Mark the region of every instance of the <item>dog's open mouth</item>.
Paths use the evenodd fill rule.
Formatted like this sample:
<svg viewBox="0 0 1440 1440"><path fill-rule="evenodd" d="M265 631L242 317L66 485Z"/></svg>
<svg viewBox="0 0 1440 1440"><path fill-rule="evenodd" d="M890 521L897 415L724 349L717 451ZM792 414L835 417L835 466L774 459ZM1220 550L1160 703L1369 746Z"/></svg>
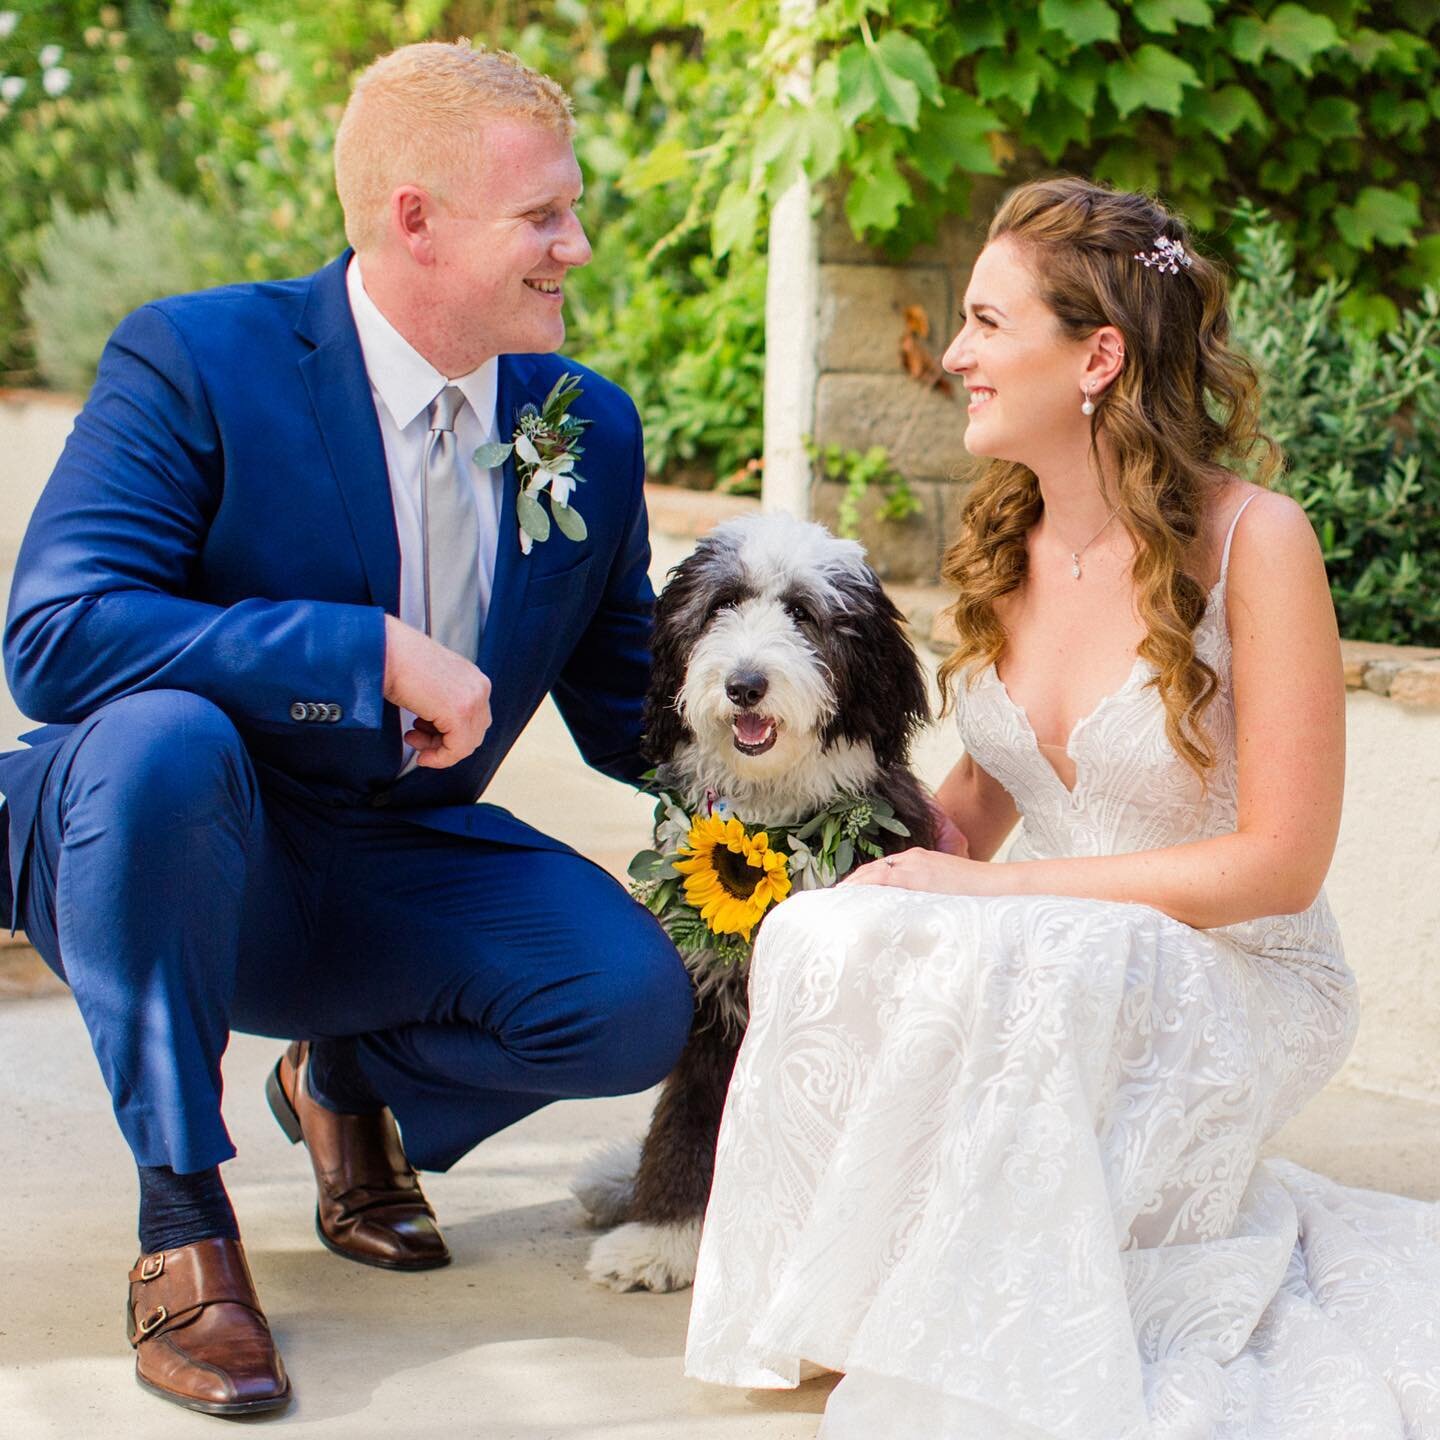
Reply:
<svg viewBox="0 0 1440 1440"><path fill-rule="evenodd" d="M752 711L744 711L736 714L733 724L733 742L736 749L746 755L757 756L769 750L777 739L778 724L774 719Z"/></svg>

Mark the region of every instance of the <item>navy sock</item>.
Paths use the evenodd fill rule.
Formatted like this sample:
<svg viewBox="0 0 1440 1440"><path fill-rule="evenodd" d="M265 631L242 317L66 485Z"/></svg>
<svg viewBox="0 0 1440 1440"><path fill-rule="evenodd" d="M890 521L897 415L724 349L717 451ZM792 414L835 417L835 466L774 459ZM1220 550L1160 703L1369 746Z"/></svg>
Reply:
<svg viewBox="0 0 1440 1440"><path fill-rule="evenodd" d="M142 1254L150 1254L213 1238L239 1239L239 1234L234 1212L217 1168L180 1175L167 1166L139 1166L139 1237Z"/></svg>
<svg viewBox="0 0 1440 1440"><path fill-rule="evenodd" d="M309 1054L308 1077L310 1095L324 1107L340 1113L353 1114L373 1113L383 1108L385 1102L372 1088L360 1066L353 1037L319 1039L312 1042Z"/></svg>

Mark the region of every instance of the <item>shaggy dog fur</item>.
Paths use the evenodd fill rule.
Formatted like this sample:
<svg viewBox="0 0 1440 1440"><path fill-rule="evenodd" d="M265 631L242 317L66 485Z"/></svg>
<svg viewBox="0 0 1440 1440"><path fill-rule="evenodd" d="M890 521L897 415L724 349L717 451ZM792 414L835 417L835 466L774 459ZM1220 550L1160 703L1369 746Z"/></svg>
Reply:
<svg viewBox="0 0 1440 1440"><path fill-rule="evenodd" d="M674 572L656 607L651 686L646 706L646 752L695 813L709 792L725 797L746 822L782 825L804 822L845 792L883 796L910 831L909 839L882 832L880 842L887 851L934 844L934 819L926 796L906 766L912 735L930 716L923 673L896 610L855 542L835 538L820 526L778 515L726 522L712 531ZM674 1291L692 1283L724 1100L746 1019L746 970L715 965L702 955L690 958L697 991L692 1034L675 1070L665 1083L643 1146L615 1145L589 1161L573 1186L595 1225L619 1227L595 1242L587 1269L592 1279L618 1290Z"/></svg>

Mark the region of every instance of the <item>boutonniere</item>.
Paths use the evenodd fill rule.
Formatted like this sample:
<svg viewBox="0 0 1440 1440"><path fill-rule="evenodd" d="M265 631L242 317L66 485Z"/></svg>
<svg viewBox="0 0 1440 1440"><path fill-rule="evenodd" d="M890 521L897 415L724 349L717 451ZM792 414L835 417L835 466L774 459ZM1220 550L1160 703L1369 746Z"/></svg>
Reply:
<svg viewBox="0 0 1440 1440"><path fill-rule="evenodd" d="M567 538L577 542L585 540L588 527L570 501L575 489L585 479L573 468L583 451L578 439L591 422L568 413L581 391L580 376L567 371L557 380L540 408L528 403L519 412L512 441L487 444L475 452L475 464L485 468L499 468L514 453L521 488L515 500L522 554L529 554L534 543L549 539L552 521ZM540 499L548 492L550 508L548 514Z"/></svg>

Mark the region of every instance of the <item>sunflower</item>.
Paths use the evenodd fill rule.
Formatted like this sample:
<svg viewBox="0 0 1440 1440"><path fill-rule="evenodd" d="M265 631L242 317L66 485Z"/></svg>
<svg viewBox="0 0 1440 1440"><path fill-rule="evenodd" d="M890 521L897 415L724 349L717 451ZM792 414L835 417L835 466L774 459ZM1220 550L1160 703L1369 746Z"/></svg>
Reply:
<svg viewBox="0 0 1440 1440"><path fill-rule="evenodd" d="M691 857L675 862L675 869L685 876L684 887L686 899L715 934L738 934L748 942L753 929L771 903L785 899L791 888L786 855L770 849L768 835L763 830L749 836L740 820L697 815L680 853Z"/></svg>

